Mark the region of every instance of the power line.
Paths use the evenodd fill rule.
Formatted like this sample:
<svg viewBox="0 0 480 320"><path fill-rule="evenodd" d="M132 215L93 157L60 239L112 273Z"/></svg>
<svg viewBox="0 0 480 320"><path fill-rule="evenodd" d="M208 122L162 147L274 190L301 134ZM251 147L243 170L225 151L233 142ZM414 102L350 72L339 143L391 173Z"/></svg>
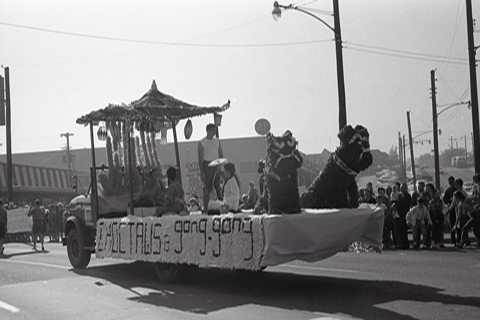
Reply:
<svg viewBox="0 0 480 320"><path fill-rule="evenodd" d="M43 28L0 22L1 25L49 33L78 37L103 40L132 43L161 45L172 46L197 47L227 48L256 47L271 47L288 46L303 45L327 42L332 42L332 39L315 40L284 43L256 44L200 44L184 42L173 42L150 40L144 40L128 38L123 38L80 33L63 31L51 29ZM221 33L227 30L216 32Z"/></svg>
<svg viewBox="0 0 480 320"><path fill-rule="evenodd" d="M64 31L44 28L24 25L14 24L0 21L0 25L37 31L68 36L80 37L101 40L134 43L173 46L196 47L228 48L271 47L306 45L333 41L331 39L291 42L287 43L253 44L204 44L185 42L174 42L151 40L146 40L105 36ZM435 55L416 53L405 51L360 44L351 42L347 42L345 48L348 49L376 54L408 59L430 61L443 62L447 61L454 64L461 64L468 65L468 59L449 57L444 57ZM236 29L249 24L255 23L265 19L263 18L257 20L210 34L190 40L191 41Z"/></svg>
<svg viewBox="0 0 480 320"><path fill-rule="evenodd" d="M346 42L345 48L348 49L365 52L388 56L390 56L408 59L428 61L443 62L447 62L451 63L456 64L468 65L468 59L449 57L440 56L428 54L416 53L405 51L385 48L373 46L354 43L350 42ZM353 48L349 46L353 44ZM358 46L360 48L354 48Z"/></svg>

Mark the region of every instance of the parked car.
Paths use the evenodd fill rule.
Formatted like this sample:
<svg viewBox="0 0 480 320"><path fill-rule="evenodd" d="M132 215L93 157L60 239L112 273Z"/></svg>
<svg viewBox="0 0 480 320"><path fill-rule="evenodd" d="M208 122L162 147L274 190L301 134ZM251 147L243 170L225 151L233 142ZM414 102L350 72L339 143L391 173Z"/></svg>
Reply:
<svg viewBox="0 0 480 320"><path fill-rule="evenodd" d="M474 183L472 182L465 182L463 185L464 190L466 191L468 195L472 195L473 187L474 187Z"/></svg>

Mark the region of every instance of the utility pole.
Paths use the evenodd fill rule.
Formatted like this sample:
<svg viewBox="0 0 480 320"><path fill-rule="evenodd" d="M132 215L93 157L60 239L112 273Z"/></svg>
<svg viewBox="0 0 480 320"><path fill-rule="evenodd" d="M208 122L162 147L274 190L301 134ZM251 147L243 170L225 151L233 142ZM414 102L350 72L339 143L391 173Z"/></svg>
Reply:
<svg viewBox="0 0 480 320"><path fill-rule="evenodd" d="M436 189L440 191L440 175L439 160L438 139L437 108L436 101L435 70L431 70L431 89L432 107L433 129L434 153L435 177L435 181Z"/></svg>
<svg viewBox="0 0 480 320"><path fill-rule="evenodd" d="M411 128L410 115L410 111L407 111L407 119L409 135L410 152L411 158L411 164L413 180L413 185L415 193L417 191L416 182L415 163L414 158L413 141Z"/></svg>
<svg viewBox="0 0 480 320"><path fill-rule="evenodd" d="M399 157L400 167L401 175L403 176L404 169L403 168L404 164L403 153L403 148L402 143L401 134L402 133L398 132L398 136L399 150Z"/></svg>
<svg viewBox="0 0 480 320"><path fill-rule="evenodd" d="M403 163L404 163L403 168L404 172L403 170L404 183L407 183L406 166L406 150L405 135L403 135Z"/></svg>
<svg viewBox="0 0 480 320"><path fill-rule="evenodd" d="M71 171L71 170L70 163L70 152L69 137L74 135L73 133L65 132L67 133L63 133L59 136L64 137L66 137L67 143L66 152L67 150L67 164L68 170ZM71 175L71 173L70 171L70 175Z"/></svg>
<svg viewBox="0 0 480 320"><path fill-rule="evenodd" d="M347 124L346 105L344 74L343 64L342 41L340 25L339 5L338 0L333 0L334 31L335 37L336 56L337 72L338 97L339 101L339 132Z"/></svg>
<svg viewBox="0 0 480 320"><path fill-rule="evenodd" d="M478 99L477 87L476 70L476 62L475 60L476 50L474 42L474 31L473 27L472 6L471 0L466 0L467 29L468 41L469 62L470 78L471 105L472 111L472 117L474 148L473 150L475 167L475 173L480 173L480 129L479 122Z"/></svg>
<svg viewBox="0 0 480 320"><path fill-rule="evenodd" d="M6 109L6 133L7 155L7 187L9 206L13 201L13 176L12 157L11 134L11 114L10 91L10 86L9 67L5 67L5 85L6 99L5 103Z"/></svg>

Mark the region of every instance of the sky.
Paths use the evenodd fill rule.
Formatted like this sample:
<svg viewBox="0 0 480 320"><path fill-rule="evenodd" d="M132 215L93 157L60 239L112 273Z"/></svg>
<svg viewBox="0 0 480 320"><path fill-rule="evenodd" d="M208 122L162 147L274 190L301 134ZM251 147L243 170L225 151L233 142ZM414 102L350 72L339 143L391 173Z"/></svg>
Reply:
<svg viewBox="0 0 480 320"><path fill-rule="evenodd" d="M231 0L121 1L0 0L0 65L9 67L13 153L60 150L66 146L66 140L62 133L71 133L70 148L77 149L90 147L89 128L76 124L76 118L111 104L127 104L147 93L154 79L159 90L186 102L200 106L219 106L231 100L231 108L223 113L219 138L257 137L254 127L259 118L269 119L272 134L280 135L289 129L298 140L300 151L309 154L335 149L338 145L338 97L336 59L333 32L314 18L295 10L285 10L277 23L272 18L273 0ZM408 135L407 110L410 114L415 155L433 152L432 130L431 70L435 70L438 112L439 142L440 151L457 145L472 150L472 114L467 104L455 104L470 101L470 91L465 0L340 0L339 8L342 37L347 117L347 124L365 126L370 134L371 148L387 152L398 144L398 135ZM304 0L293 3L333 25L333 6L331 0ZM213 121L213 115L193 118L192 141L205 137L205 125ZM6 127L0 127L0 154L6 153ZM480 1L473 0L473 18L480 17ZM178 124L178 141L185 141L183 130L186 120ZM103 146L104 142L96 141L96 146ZM0 75L6 75L2 67ZM173 141L170 131L168 140ZM476 43L480 41L476 32Z"/></svg>

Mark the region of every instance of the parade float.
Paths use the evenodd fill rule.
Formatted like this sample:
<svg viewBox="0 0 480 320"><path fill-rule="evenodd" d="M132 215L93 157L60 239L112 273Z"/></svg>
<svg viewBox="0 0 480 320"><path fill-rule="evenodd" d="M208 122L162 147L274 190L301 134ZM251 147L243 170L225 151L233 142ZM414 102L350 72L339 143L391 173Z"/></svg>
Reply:
<svg viewBox="0 0 480 320"><path fill-rule="evenodd" d="M295 178L290 171L287 180L282 180L282 165L276 165L285 159L294 159L294 172L301 164L295 141L291 135L282 136L287 140L279 143L272 134L267 135L269 142L268 154L278 154L267 159L267 170L277 167L280 171L265 174L273 177L265 190L271 189L266 201L271 209L255 213L251 210L238 213L207 215L199 211L184 215L154 216L155 208L131 206L141 194L143 172L150 172L153 168L161 175L160 163L155 146L157 133L164 135L167 129L173 130L177 168L182 170L178 152L176 126L179 120L228 110L230 101L219 107L201 107L188 104L158 91L154 81L152 87L142 98L127 105L111 105L78 118L77 123L90 127L92 155L91 184L88 194L73 199L69 206L69 215L65 227L67 251L70 262L74 268L86 268L94 251L98 259L107 257L154 263L158 276L162 281L171 282L187 279L193 276L198 267L214 267L255 271L297 259L311 262L321 260L332 256L354 241L362 241L366 246L381 247L383 223L383 208L366 205L355 208L299 208L300 195L291 194L291 190L298 192L298 187L285 182ZM94 142L94 128L99 125L98 136L106 140L107 159L108 165L97 166L95 161ZM185 130L191 132L191 120ZM294 205L283 200L293 198ZM268 164L268 159L275 161L274 165ZM286 149L290 154L282 154Z"/></svg>

